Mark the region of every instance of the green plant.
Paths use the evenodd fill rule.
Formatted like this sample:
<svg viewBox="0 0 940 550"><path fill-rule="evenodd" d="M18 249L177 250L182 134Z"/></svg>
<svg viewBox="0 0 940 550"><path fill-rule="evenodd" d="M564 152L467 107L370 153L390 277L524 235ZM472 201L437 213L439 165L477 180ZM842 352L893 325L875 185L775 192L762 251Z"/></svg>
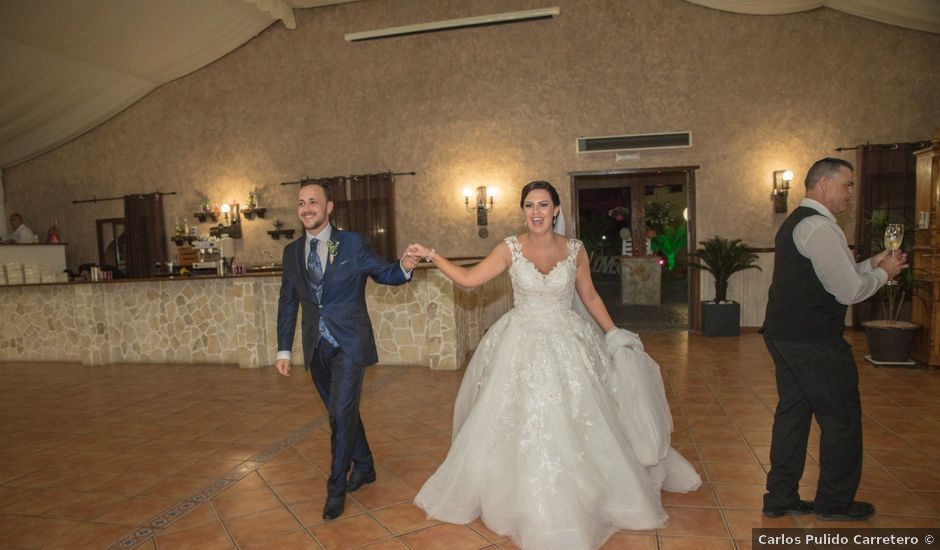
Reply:
<svg viewBox="0 0 940 550"><path fill-rule="evenodd" d="M664 232L666 229L674 227L682 222L677 206L670 202L660 202L656 201L646 203L645 210L645 220L646 224L658 233Z"/></svg>
<svg viewBox="0 0 940 550"><path fill-rule="evenodd" d="M651 241L651 247L654 252L662 252L666 258L668 271L674 270L676 255L686 245L686 226L684 223L674 227L667 227L655 236Z"/></svg>
<svg viewBox="0 0 940 550"><path fill-rule="evenodd" d="M750 251L748 247L739 239L730 240L715 236L707 240L700 242L700 246L693 255L700 260L696 262L689 262L689 266L710 272L714 276L715 292L715 302L722 302L726 301L728 281L733 274L739 271L750 269L762 270L756 263L758 255Z"/></svg>

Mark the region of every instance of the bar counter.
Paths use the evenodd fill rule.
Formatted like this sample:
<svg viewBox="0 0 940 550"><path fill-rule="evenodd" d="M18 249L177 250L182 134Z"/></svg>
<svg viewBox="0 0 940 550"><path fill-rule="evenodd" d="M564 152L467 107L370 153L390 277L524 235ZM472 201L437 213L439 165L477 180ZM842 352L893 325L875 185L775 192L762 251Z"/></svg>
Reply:
<svg viewBox="0 0 940 550"><path fill-rule="evenodd" d="M277 350L276 315L281 273L260 273L234 276L202 276L5 286L0 287L0 361L33 362L78 362L89 365L119 363L192 364L233 364L242 367L262 367L272 365ZM475 348L486 328L511 307L511 287L506 273L472 292L458 287L433 267L418 267L410 284L394 287L367 282L366 295L381 365L420 365L439 370L456 370L464 365L468 353ZM302 364L299 317L292 358L295 363Z"/></svg>

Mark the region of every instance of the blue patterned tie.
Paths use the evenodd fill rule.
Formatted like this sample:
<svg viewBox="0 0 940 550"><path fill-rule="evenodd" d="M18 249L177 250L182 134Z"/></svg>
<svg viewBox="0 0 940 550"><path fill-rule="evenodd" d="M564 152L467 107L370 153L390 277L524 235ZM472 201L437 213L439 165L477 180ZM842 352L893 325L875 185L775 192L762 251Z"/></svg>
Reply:
<svg viewBox="0 0 940 550"><path fill-rule="evenodd" d="M322 294L322 286L323 272L321 263L318 252L318 239L314 238L310 240L309 252L307 259L307 269L311 287L315 293L318 303L321 302ZM327 340L333 347L338 348L339 345L326 326L321 313L319 320L319 330L320 336Z"/></svg>

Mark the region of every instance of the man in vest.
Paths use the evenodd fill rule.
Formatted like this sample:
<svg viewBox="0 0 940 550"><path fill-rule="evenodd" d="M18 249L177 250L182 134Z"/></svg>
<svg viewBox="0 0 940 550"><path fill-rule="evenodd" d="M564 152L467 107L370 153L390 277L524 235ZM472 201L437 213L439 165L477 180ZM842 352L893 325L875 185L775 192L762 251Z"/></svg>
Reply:
<svg viewBox="0 0 940 550"><path fill-rule="evenodd" d="M765 342L775 364L778 400L775 413L770 454L771 464L762 513L769 518L812 513L821 520L863 521L876 513L873 504L854 500L861 474L862 460L861 410L858 387L858 373L850 345L842 338L847 306L865 300L906 267L904 254L888 255L886 250L857 265L834 215L847 211L853 195L853 169L850 163L833 157L817 161L807 173L805 198L783 223L775 237L774 271L763 330ZM801 500L798 491L804 465L813 414L820 427L820 474L814 503Z"/></svg>

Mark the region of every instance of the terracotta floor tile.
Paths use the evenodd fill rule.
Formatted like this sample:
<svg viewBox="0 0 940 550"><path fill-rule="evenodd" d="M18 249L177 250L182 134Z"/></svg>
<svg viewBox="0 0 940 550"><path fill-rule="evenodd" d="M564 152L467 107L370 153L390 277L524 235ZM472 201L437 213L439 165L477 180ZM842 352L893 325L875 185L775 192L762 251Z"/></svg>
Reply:
<svg viewBox="0 0 940 550"><path fill-rule="evenodd" d="M188 550L217 550L235 548L235 544L220 521L200 526L158 535L155 539L157 547L161 550L167 549Z"/></svg>
<svg viewBox="0 0 940 550"><path fill-rule="evenodd" d="M664 506L694 506L717 507L718 503L710 485L707 481L703 481L702 486L695 491L687 493L673 493L665 491L662 492L662 502Z"/></svg>
<svg viewBox="0 0 940 550"><path fill-rule="evenodd" d="M448 524L440 524L405 535L400 538L413 550L437 550L445 548L449 550L474 550L485 547L488 541L467 526Z"/></svg>
<svg viewBox="0 0 940 550"><path fill-rule="evenodd" d="M151 497L160 497L180 499L187 498L196 493L205 487L210 485L214 481L210 478L175 476L171 476L144 490L139 493L140 496Z"/></svg>
<svg viewBox="0 0 940 550"><path fill-rule="evenodd" d="M184 515L167 526L162 533L172 533L176 531L188 529L212 523L216 523L222 521L217 512L213 507L211 503L203 503L192 509Z"/></svg>
<svg viewBox="0 0 940 550"><path fill-rule="evenodd" d="M273 486L272 489L277 496L284 502L288 504L310 500L323 502L327 495L327 478L318 476L305 479L297 480Z"/></svg>
<svg viewBox="0 0 940 550"><path fill-rule="evenodd" d="M734 482L759 485L766 483L766 473L760 465L756 464L738 464L716 463L707 463L703 465L709 482L714 483L721 483Z"/></svg>
<svg viewBox="0 0 940 550"><path fill-rule="evenodd" d="M746 444L742 442L737 444L725 444L703 443L697 445L698 456L702 462L739 463L754 464L758 463L757 459L750 447Z"/></svg>
<svg viewBox="0 0 940 550"><path fill-rule="evenodd" d="M81 548L102 548L119 539L133 529L133 526L118 525L88 522L84 522L43 546L43 550L73 550Z"/></svg>
<svg viewBox="0 0 940 550"><path fill-rule="evenodd" d="M737 508L755 510L761 510L763 507L763 496L766 492L764 485L751 485L735 483L722 483L718 484L714 484L713 487L722 508Z"/></svg>
<svg viewBox="0 0 940 550"><path fill-rule="evenodd" d="M91 520L122 503L130 497L113 493L95 492L81 493L75 498L48 510L44 515L50 517L81 520Z"/></svg>
<svg viewBox="0 0 940 550"><path fill-rule="evenodd" d="M406 502L375 510L372 511L372 515L390 531L397 535L413 531L434 525L440 522L432 519L428 519L425 512L410 502ZM481 534L490 540L495 540L482 533Z"/></svg>
<svg viewBox="0 0 940 550"><path fill-rule="evenodd" d="M657 541L657 537L653 534L641 534L622 532L616 533L601 546L599 550L658 550Z"/></svg>
<svg viewBox="0 0 940 550"><path fill-rule="evenodd" d="M856 499L871 502L879 513L896 516L929 516L940 517L935 509L921 498L916 492L904 490L879 489L860 489L856 495ZM937 524L940 525L940 519Z"/></svg>
<svg viewBox="0 0 940 550"><path fill-rule="evenodd" d="M350 495L353 498L364 507L368 509L373 509L401 502L411 502L418 492L399 479L387 477L377 477L376 482L364 486Z"/></svg>
<svg viewBox="0 0 940 550"><path fill-rule="evenodd" d="M79 494L71 490L54 489L38 489L32 490L18 499L4 507L0 511L7 513L30 515L40 515L55 507L72 500Z"/></svg>
<svg viewBox="0 0 940 550"><path fill-rule="evenodd" d="M321 548L310 534L305 531L295 531L277 536L261 541L244 543L239 546L240 550L320 550Z"/></svg>
<svg viewBox="0 0 940 550"><path fill-rule="evenodd" d="M659 550L735 550L734 543L731 538L711 537L677 536L659 536Z"/></svg>
<svg viewBox="0 0 940 550"><path fill-rule="evenodd" d="M685 535L708 536L729 536L718 508L704 508L674 507L670 506L665 508L669 516L667 527L657 529L657 533L661 535Z"/></svg>
<svg viewBox="0 0 940 550"><path fill-rule="evenodd" d="M34 517L27 521L19 524L6 531L0 533L0 548L39 548L53 541L80 526L82 522L62 519L38 517Z"/></svg>
<svg viewBox="0 0 940 550"><path fill-rule="evenodd" d="M106 523L112 523L126 525L139 525L144 524L177 502L175 500L140 497L131 497L116 507L96 517L96 521Z"/></svg>
<svg viewBox="0 0 940 550"><path fill-rule="evenodd" d="M724 514L731 530L731 534L735 539L744 538L750 538L752 529L757 528L793 528L798 526L793 516L786 516L779 518L765 518L760 510L726 510Z"/></svg>
<svg viewBox="0 0 940 550"><path fill-rule="evenodd" d="M310 500L294 503L289 505L289 509L294 515L304 526L311 527L323 524L322 514L325 502L325 498L318 501ZM365 509L351 498L347 498L342 518L347 518L356 515L364 513Z"/></svg>
<svg viewBox="0 0 940 550"><path fill-rule="evenodd" d="M377 521L368 515L361 514L356 516L340 518L311 528L311 531L319 542L327 550L339 550L351 548L389 537L391 533Z"/></svg>
<svg viewBox="0 0 940 550"><path fill-rule="evenodd" d="M388 538L368 544L358 548L357 550L406 550L407 548L404 543L395 538Z"/></svg>
<svg viewBox="0 0 940 550"><path fill-rule="evenodd" d="M223 519L229 519L271 509L284 507L282 503L270 489L266 488L229 495L225 493L216 498L212 499L212 503Z"/></svg>
<svg viewBox="0 0 940 550"><path fill-rule="evenodd" d="M254 541L260 541L300 529L300 525L294 517L283 507L234 518L226 522L237 543L241 544Z"/></svg>

